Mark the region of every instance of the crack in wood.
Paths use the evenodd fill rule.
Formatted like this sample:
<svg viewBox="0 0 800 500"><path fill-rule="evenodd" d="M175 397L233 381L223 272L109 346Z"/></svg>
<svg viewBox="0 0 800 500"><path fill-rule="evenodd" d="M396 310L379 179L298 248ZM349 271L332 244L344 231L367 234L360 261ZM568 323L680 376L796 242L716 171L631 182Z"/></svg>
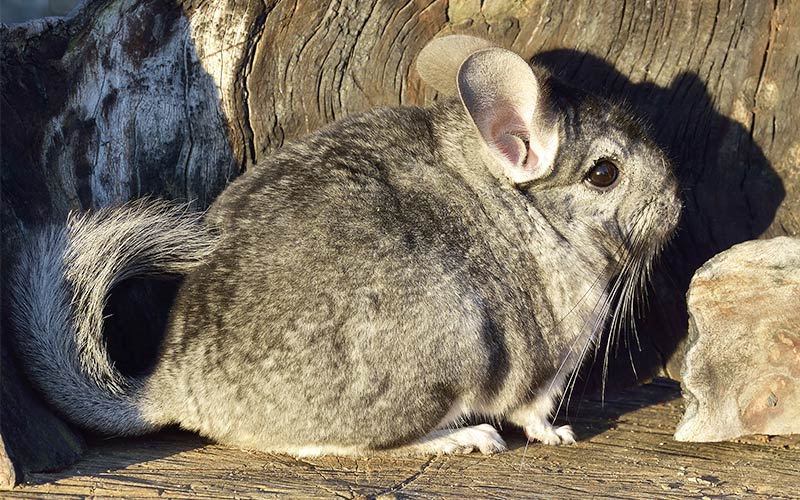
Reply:
<svg viewBox="0 0 800 500"><path fill-rule="evenodd" d="M401 481L379 492L376 496L394 494L398 493L413 483L417 481L438 458L435 456L428 459L420 466L418 470Z"/></svg>

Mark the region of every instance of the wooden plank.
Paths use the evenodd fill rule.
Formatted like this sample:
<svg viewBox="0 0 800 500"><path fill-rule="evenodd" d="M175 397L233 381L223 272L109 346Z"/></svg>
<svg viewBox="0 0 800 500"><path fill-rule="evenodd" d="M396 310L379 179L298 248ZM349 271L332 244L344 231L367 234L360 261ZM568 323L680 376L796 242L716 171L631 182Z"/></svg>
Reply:
<svg viewBox="0 0 800 500"><path fill-rule="evenodd" d="M603 404L595 398L572 406L567 419L575 426L581 442L569 447L548 447L533 443L527 446L522 434L510 428L503 431L512 451L494 456L477 455L422 458L374 458L352 459L332 457L299 460L290 457L247 451L210 443L196 436L172 430L141 439L94 439L83 459L63 472L30 474L25 485L7 494L14 498L80 498L85 496L119 498L261 498L286 495L313 498L360 498L386 495L390 497L539 498L585 497L610 498L671 498L728 496L758 498L800 498L800 436L775 438L753 437L732 442L701 444L676 442L670 436L684 408L676 384L659 380L653 384L615 394Z"/></svg>

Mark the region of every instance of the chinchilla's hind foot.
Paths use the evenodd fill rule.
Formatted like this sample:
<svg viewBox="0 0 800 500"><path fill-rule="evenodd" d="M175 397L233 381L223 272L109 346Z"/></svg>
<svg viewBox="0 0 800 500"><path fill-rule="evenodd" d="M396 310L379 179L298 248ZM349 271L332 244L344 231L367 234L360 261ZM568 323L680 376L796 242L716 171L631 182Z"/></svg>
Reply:
<svg viewBox="0 0 800 500"><path fill-rule="evenodd" d="M451 429L438 429L428 434L422 438L409 444L393 448L377 449L371 449L367 446L343 446L327 444L319 445L276 447L260 447L257 443L247 442L230 443L246 448L257 449L269 453L284 453L300 458L307 458L323 456L339 456L358 457L381 456L420 456L466 454L477 451L487 455L498 453L508 450L506 444L494 427L488 424L482 424L474 426Z"/></svg>
<svg viewBox="0 0 800 500"><path fill-rule="evenodd" d="M506 451L507 447L505 442L494 427L488 424L482 424L475 426L452 429L440 429L432 432L416 442L390 451L391 454L400 455L438 455L465 454L477 451L488 455Z"/></svg>

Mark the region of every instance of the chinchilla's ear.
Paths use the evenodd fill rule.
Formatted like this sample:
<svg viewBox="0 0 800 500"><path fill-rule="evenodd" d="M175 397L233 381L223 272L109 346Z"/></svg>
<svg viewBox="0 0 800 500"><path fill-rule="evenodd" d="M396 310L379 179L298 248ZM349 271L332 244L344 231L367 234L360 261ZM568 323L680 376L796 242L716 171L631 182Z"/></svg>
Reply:
<svg viewBox="0 0 800 500"><path fill-rule="evenodd" d="M539 81L527 63L515 53L499 48L487 48L474 53L467 58L458 71L457 84L461 99L489 149L502 167L507 177L514 183L526 183L540 178L548 174L552 168L558 146L558 128L549 123L548 114L544 108L543 90Z"/></svg>
<svg viewBox="0 0 800 500"><path fill-rule="evenodd" d="M483 39L465 35L449 35L430 41L419 54L416 63L416 68L422 79L439 93L448 96L455 96L457 92L457 77L458 71L463 62L472 54L480 50L494 46L491 42Z"/></svg>

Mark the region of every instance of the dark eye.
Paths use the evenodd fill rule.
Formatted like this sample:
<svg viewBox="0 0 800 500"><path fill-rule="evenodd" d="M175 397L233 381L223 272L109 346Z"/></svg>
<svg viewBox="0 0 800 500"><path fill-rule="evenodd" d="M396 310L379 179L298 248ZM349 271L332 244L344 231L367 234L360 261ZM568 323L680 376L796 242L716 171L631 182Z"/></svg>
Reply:
<svg viewBox="0 0 800 500"><path fill-rule="evenodd" d="M585 177L585 181L593 186L601 188L609 187L617 180L619 171L616 165L611 160L605 159L601 159L596 162L594 166Z"/></svg>

